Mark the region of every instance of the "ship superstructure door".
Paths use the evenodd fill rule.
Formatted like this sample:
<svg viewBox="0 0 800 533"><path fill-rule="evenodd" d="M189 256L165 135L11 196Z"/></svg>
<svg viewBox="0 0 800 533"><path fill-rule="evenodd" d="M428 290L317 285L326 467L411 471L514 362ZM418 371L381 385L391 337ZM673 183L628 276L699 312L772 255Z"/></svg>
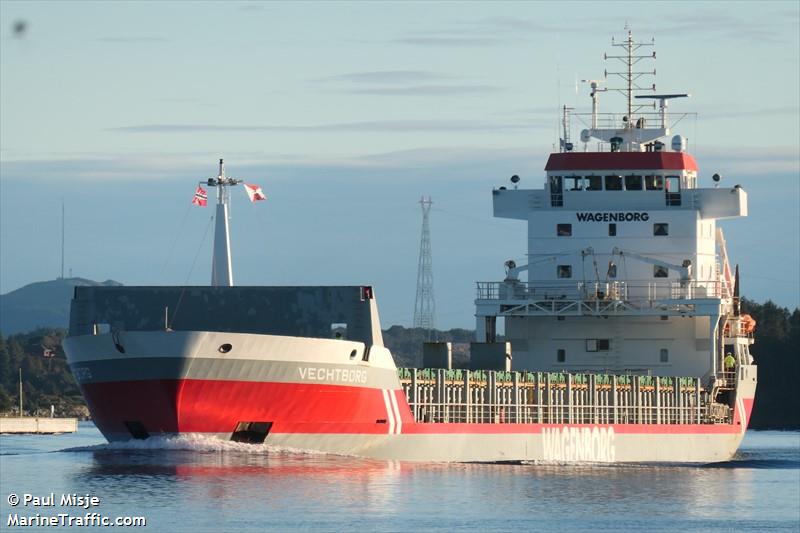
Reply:
<svg viewBox="0 0 800 533"><path fill-rule="evenodd" d="M556 207L563 207L563 193L562 176L550 176L549 179L550 194L551 200L551 206Z"/></svg>
<svg viewBox="0 0 800 533"><path fill-rule="evenodd" d="M681 190L680 183L681 181L680 176L666 176L665 190L666 200L666 206L681 206Z"/></svg>

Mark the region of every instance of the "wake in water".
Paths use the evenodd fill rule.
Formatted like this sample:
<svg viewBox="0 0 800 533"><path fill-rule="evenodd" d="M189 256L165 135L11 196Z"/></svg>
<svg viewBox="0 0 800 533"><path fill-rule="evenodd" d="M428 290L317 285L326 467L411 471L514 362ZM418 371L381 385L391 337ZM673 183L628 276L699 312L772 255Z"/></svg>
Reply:
<svg viewBox="0 0 800 533"><path fill-rule="evenodd" d="M153 450L176 451L188 451L208 453L236 453L256 455L277 455L281 454L304 455L327 455L323 452L311 450L262 444L254 444L223 440L212 436L188 433L172 436L153 436L146 439L135 439L95 445L74 447L60 450L66 452L127 451L146 451Z"/></svg>

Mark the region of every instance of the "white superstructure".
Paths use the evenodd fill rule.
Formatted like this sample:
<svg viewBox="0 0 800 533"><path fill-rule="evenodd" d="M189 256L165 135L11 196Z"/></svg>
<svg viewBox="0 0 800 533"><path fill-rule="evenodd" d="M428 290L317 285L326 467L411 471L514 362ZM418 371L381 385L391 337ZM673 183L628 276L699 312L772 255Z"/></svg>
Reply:
<svg viewBox="0 0 800 533"><path fill-rule="evenodd" d="M576 151L568 141L569 109L565 108L565 133L560 152L549 155L543 188L527 189L502 187L493 191L494 216L528 222L527 265L507 261L504 281L479 283L476 304L478 341L492 342L496 337L498 316L505 320L505 338L511 342L514 370L582 371L660 375L691 375L713 380L723 372L723 359L730 350L742 365L750 365L749 338L735 336L740 325L735 283L718 220L747 216L747 193L739 186L721 188L716 174L713 187L698 187L699 175L694 158L685 151L687 139L676 134L668 145L657 139L671 134L666 106L668 99L686 95L650 95L661 104L656 114L632 108L632 92L643 89L630 82L623 91L628 97L627 114L599 116L598 107L598 81L591 81L592 110L589 127L580 133L584 151ZM637 60L635 43L629 33L625 42L627 74L636 76L631 67Z"/></svg>

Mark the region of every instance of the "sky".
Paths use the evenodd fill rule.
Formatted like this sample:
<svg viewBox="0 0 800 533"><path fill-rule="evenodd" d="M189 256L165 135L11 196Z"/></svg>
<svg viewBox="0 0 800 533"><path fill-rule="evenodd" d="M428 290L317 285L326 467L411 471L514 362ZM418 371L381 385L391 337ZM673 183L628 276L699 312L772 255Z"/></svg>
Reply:
<svg viewBox="0 0 800 533"><path fill-rule="evenodd" d="M750 195L750 217L722 223L732 261L741 264L744 296L793 308L800 305L800 13L798 2L262 2L0 2L0 293L60 275L61 205L66 205L66 275L139 284L207 284L210 278L211 210L189 206L197 182L215 175L220 156L230 176L261 185L269 200L250 205L243 191L234 191L231 225L235 283L241 285L374 284L384 326L412 324L421 226L420 195L432 196L431 224L437 327L474 327L475 282L501 280L505 259L525 260L526 224L492 218L491 191L518 173L522 187L541 188L546 160L558 138L558 109L565 104L587 113L591 104L583 79L597 79L619 67L602 57L629 24L637 39L656 42L655 82L659 92L689 92L692 98L673 102L670 110L695 113L676 126L700 166L700 187L710 187L712 173L723 174L723 185L741 184ZM600 110L622 110L623 97L606 92Z"/></svg>

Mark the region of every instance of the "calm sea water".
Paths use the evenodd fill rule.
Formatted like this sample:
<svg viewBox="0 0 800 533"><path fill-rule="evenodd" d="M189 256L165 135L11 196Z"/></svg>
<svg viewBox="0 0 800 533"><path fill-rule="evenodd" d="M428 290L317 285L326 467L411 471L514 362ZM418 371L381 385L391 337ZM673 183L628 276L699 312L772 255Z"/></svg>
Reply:
<svg viewBox="0 0 800 533"><path fill-rule="evenodd" d="M62 512L81 517L93 511L108 517L145 516L147 527L115 527L123 531L255 531L272 530L381 531L450 530L520 531L543 530L576 531L756 531L775 530L800 531L800 432L749 432L735 460L712 466L571 466L395 463L299 452L197 438L140 442L127 446L108 445L91 423L82 423L78 434L55 436L0 436L0 530L101 530L92 527L38 528L8 526L9 514L54 516ZM26 495L55 496L55 507L9 506L9 495ZM59 500L62 494L96 495L101 503L92 509L61 507Z"/></svg>

